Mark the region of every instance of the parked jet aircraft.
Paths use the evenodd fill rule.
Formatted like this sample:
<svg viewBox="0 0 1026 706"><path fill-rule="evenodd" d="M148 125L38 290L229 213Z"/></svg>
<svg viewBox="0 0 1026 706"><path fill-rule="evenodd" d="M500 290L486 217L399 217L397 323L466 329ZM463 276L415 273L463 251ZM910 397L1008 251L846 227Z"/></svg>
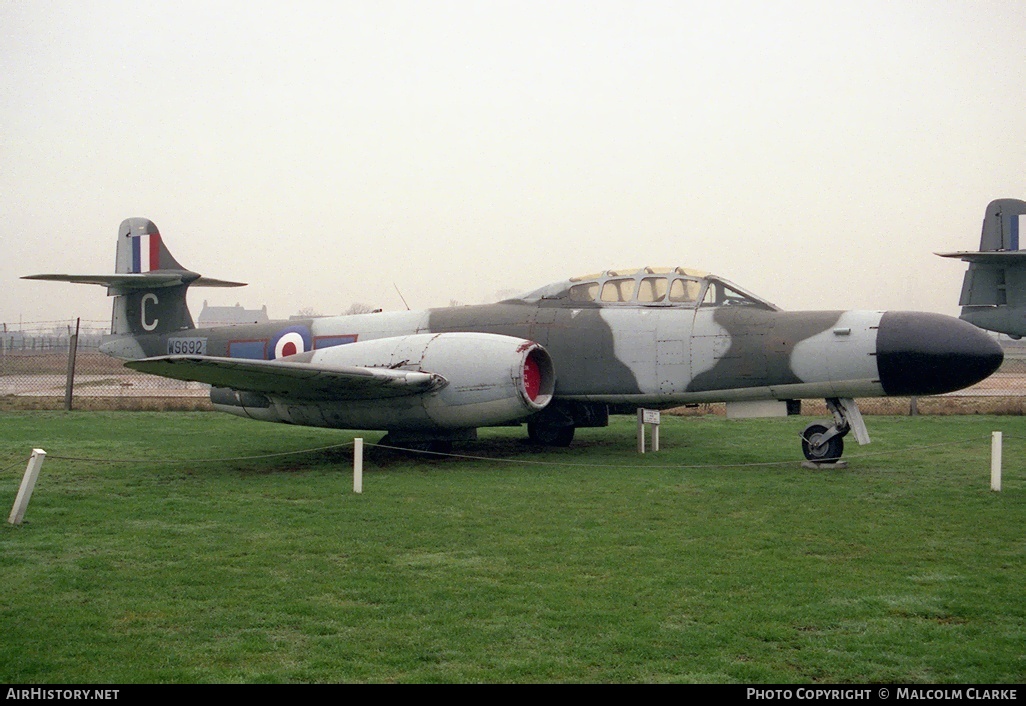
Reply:
<svg viewBox="0 0 1026 706"><path fill-rule="evenodd" d="M215 409L259 420L339 428L386 430L393 444L442 443L475 437L477 427L525 422L531 440L548 445L570 445L576 427L607 425L610 410L641 406L664 408L693 403L825 398L835 419L806 427L801 444L807 458L821 460L841 457L844 436L852 430L859 444L870 440L854 397L929 395L957 390L985 378L1002 363L1002 350L986 333L959 319L928 313L865 311L788 312L720 277L683 268L619 270L572 278L496 304L281 321L196 330L185 300L189 286L237 286L241 283L208 279L182 267L166 248L154 223L133 217L119 226L114 275L35 275L26 278L100 284L114 297L112 336L101 348L134 369L168 377L212 384L211 400Z"/></svg>
<svg viewBox="0 0 1026 706"><path fill-rule="evenodd" d="M960 301L962 308L960 318L988 330L1004 333L1016 339L1026 335L1026 250L1020 249L1020 233L1026 236L1026 202L1014 199L997 199L988 204L983 222L979 252L968 251L938 254L943 257L957 258L970 263L964 278Z"/></svg>

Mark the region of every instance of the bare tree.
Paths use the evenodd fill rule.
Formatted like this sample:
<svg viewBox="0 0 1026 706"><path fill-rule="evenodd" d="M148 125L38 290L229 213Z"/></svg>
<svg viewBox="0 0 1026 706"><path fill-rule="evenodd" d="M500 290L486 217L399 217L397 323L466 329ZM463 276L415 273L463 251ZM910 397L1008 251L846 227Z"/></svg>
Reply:
<svg viewBox="0 0 1026 706"><path fill-rule="evenodd" d="M341 313L344 315L353 315L358 314L373 313L381 310L369 305L359 302L353 302L346 310Z"/></svg>

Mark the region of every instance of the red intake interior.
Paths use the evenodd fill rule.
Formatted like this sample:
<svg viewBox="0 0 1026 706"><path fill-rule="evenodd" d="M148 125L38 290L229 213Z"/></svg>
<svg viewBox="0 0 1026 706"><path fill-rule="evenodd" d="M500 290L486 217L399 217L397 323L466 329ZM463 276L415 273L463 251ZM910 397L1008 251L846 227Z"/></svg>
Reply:
<svg viewBox="0 0 1026 706"><path fill-rule="evenodd" d="M540 392L541 382L541 371L532 351L525 359L523 373L524 386L528 399L535 402Z"/></svg>

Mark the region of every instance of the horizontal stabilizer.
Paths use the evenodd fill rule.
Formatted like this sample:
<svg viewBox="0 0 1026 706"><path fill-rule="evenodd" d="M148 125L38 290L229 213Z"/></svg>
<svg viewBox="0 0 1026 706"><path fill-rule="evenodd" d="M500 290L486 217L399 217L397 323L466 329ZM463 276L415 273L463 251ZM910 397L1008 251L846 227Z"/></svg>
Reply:
<svg viewBox="0 0 1026 706"><path fill-rule="evenodd" d="M207 287L218 287L222 288L247 286L247 283L238 282L211 278L201 276L200 278L192 282L191 281L191 286Z"/></svg>
<svg viewBox="0 0 1026 706"><path fill-rule="evenodd" d="M155 357L124 362L129 368L170 378L207 383L213 386L307 400L356 400L408 396L440 389L448 383L441 375L424 372L353 366L335 366L279 360L271 361L217 357L175 355Z"/></svg>
<svg viewBox="0 0 1026 706"><path fill-rule="evenodd" d="M159 272L94 275L42 274L21 277L22 279L67 282L99 285L118 290L149 289L182 285L214 287L233 287L246 286L246 283L236 282L203 277L188 271L157 271Z"/></svg>
<svg viewBox="0 0 1026 706"><path fill-rule="evenodd" d="M1005 265L1022 264L1026 264L1026 250L1018 250L1014 251L965 251L946 253L935 253L941 257L959 259L967 262L976 263Z"/></svg>

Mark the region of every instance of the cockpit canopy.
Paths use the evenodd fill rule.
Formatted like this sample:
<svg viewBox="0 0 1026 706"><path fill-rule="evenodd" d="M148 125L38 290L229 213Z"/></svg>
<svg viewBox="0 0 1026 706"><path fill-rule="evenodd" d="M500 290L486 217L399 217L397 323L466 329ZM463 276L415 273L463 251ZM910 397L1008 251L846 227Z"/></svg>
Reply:
<svg viewBox="0 0 1026 706"><path fill-rule="evenodd" d="M546 286L520 297L525 301L560 303L570 307L581 308L592 306L667 306L689 308L715 306L748 306L772 310L780 309L767 301L719 277L698 271L679 267L673 269L645 267L637 270L610 270L596 274L574 277L567 281Z"/></svg>

